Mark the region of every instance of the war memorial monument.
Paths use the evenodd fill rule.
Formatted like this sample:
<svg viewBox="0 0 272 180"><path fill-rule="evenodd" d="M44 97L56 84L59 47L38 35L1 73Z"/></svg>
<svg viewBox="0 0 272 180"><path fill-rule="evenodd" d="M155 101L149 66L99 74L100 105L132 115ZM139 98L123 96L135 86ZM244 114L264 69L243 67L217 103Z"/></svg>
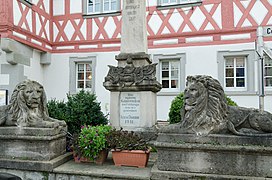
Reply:
<svg viewBox="0 0 272 180"><path fill-rule="evenodd" d="M224 91L218 80L206 75L187 76L187 83L184 92L184 104L181 110L181 122L158 129L157 138L154 145L157 150L158 158L151 170L149 179L259 179L272 178L272 115L268 112L241 107L232 107L227 105ZM9 105L0 107L0 172L11 169L27 179L34 177L40 177L44 172L53 180L57 179L52 170L70 159L70 155L65 152L66 138L66 123L49 117L46 106L46 97L42 85L34 81L26 80L17 85L12 94ZM104 87L110 91L111 97L110 113L111 122L114 127L122 127L128 130L149 131L156 123L156 93L160 91L161 85L156 79L156 64L153 64L147 52L146 10L145 1L135 0L125 0L123 6L121 53L115 57L118 62L118 67L109 66L109 71L104 82ZM102 174L100 179L105 179ZM33 175L36 171L40 173ZM107 169L102 173L106 174ZM90 169L95 167L90 165ZM89 173L86 178L90 177Z"/></svg>

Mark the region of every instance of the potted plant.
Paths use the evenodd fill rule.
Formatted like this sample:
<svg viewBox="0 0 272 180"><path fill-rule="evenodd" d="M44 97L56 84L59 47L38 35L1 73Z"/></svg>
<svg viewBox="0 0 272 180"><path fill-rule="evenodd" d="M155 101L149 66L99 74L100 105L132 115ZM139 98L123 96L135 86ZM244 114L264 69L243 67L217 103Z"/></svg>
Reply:
<svg viewBox="0 0 272 180"><path fill-rule="evenodd" d="M125 131L121 128L120 130L112 129L110 133L107 136L107 141L108 145L112 150L112 157L114 162L116 166L131 166L142 167L146 167L148 162L150 152L150 148L148 144L147 145L147 141L141 138L136 134L132 131L131 132Z"/></svg>
<svg viewBox="0 0 272 180"><path fill-rule="evenodd" d="M110 132L111 128L110 126L104 125L100 125L98 126L82 126L81 131L77 138L74 140L72 148L74 156L76 162L94 162L97 164L103 164L107 158L108 152L107 145L107 141L106 137L109 132Z"/></svg>

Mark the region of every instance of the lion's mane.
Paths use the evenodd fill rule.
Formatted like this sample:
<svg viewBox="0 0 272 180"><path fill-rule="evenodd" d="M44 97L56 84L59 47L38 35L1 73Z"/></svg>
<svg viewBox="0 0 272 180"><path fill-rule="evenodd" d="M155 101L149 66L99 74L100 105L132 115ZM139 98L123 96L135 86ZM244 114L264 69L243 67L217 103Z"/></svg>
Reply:
<svg viewBox="0 0 272 180"><path fill-rule="evenodd" d="M191 83L199 84L197 85L199 86L198 90L205 88L203 93L202 91L197 99L197 102L193 109L186 111L185 108L185 102L184 104L181 113L182 118L181 121L183 127L192 131L197 134L203 134L216 133L220 131L224 127L226 122L224 122L228 112L228 107L222 86L220 84L217 80L209 76L199 75L194 76L187 76L187 85Z"/></svg>
<svg viewBox="0 0 272 180"><path fill-rule="evenodd" d="M29 80L25 80L17 85L14 90L11 96L9 108L8 106L8 114L7 121L11 121L7 123L10 124L15 124L19 126L31 126L31 124L36 122L37 121L41 121L46 117L48 117L48 110L46 104L46 96L43 87L38 82ZM31 113L30 112L30 108L28 107L23 93L27 86L33 87L34 86L38 86L42 91L42 95L40 100L40 104L39 104L35 114Z"/></svg>

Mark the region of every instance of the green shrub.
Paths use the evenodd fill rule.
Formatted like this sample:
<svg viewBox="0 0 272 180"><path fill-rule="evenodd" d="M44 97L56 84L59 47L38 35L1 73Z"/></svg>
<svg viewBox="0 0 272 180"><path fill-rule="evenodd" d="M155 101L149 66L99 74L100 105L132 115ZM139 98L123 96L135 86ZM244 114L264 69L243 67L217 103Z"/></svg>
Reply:
<svg viewBox="0 0 272 180"><path fill-rule="evenodd" d="M53 100L49 100L47 104L49 116L54 118L57 119L62 120L66 120L67 118L67 112L66 114L67 107L65 102L63 101L58 101L55 99L51 99Z"/></svg>
<svg viewBox="0 0 272 180"><path fill-rule="evenodd" d="M184 101L183 100L184 94L183 92L181 93L177 96L174 99L171 104L169 114L168 113L169 119L169 123L171 124L180 122L181 118L181 109L183 105Z"/></svg>
<svg viewBox="0 0 272 180"><path fill-rule="evenodd" d="M100 105L101 104L96 101L96 95L88 92L86 91L81 90L80 92L74 95L68 95L67 98L68 98L67 105L67 114L69 118L67 120L68 129L70 133L79 133L81 130L81 126L84 125L89 125L93 126L107 124L107 120L103 113L102 113Z"/></svg>
<svg viewBox="0 0 272 180"><path fill-rule="evenodd" d="M169 122L170 124L177 123L181 121L181 109L183 105L184 101L183 99L184 95L183 91L182 94L181 92L178 96L177 95L174 99L171 104L169 114L168 113L169 118ZM227 102L227 104L230 106L237 106L237 103L236 103L230 98L226 96L225 95Z"/></svg>
<svg viewBox="0 0 272 180"><path fill-rule="evenodd" d="M67 95L68 102L64 103L63 101L59 101L53 100L49 101L47 105L48 107L49 115L54 118L59 119L63 119L67 123L68 129L68 130L71 134L80 133L82 124L83 125L89 125L94 126L99 125L103 125L107 124L107 118L106 118L101 110L100 103L97 102L95 94L82 90L78 93L73 95Z"/></svg>

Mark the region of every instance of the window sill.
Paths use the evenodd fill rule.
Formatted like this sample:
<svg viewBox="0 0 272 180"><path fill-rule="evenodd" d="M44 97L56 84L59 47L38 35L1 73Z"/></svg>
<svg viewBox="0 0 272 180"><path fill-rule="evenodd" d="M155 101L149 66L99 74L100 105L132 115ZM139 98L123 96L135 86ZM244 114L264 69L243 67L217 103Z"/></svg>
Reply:
<svg viewBox="0 0 272 180"><path fill-rule="evenodd" d="M100 17L113 16L117 16L121 14L121 11L117 11L115 12L111 12L103 13L89 14L83 14L83 18L91 18Z"/></svg>
<svg viewBox="0 0 272 180"><path fill-rule="evenodd" d="M159 92L158 91L157 96L176 96L180 94L181 92L182 91L178 92L167 92L163 91L165 92Z"/></svg>
<svg viewBox="0 0 272 180"><path fill-rule="evenodd" d="M33 4L31 2L23 0L19 0L19 1L30 8L31 8Z"/></svg>
<svg viewBox="0 0 272 180"><path fill-rule="evenodd" d="M198 1L196 2L187 3L179 4L163 5L158 5L157 8L159 10L167 9L176 8L190 7L199 6L202 4L202 1Z"/></svg>
<svg viewBox="0 0 272 180"><path fill-rule="evenodd" d="M225 94L228 96L258 96L258 92L250 91L225 91Z"/></svg>

